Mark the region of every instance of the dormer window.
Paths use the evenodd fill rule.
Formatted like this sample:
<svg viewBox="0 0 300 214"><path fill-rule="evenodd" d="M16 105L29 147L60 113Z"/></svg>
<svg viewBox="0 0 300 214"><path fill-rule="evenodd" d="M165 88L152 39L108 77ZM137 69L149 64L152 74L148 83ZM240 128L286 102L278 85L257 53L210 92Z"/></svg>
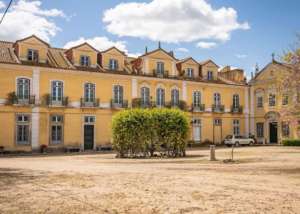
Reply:
<svg viewBox="0 0 300 214"><path fill-rule="evenodd" d="M157 74L162 75L164 74L164 63L162 62L157 62Z"/></svg>
<svg viewBox="0 0 300 214"><path fill-rule="evenodd" d="M118 61L115 59L110 59L109 62L109 69L112 70L118 70Z"/></svg>
<svg viewBox="0 0 300 214"><path fill-rule="evenodd" d="M212 71L208 71L207 74L207 80L213 80L213 72Z"/></svg>
<svg viewBox="0 0 300 214"><path fill-rule="evenodd" d="M85 55L82 55L80 58L80 65L85 67L89 67L90 65L90 57Z"/></svg>
<svg viewBox="0 0 300 214"><path fill-rule="evenodd" d="M194 70L191 68L187 68L187 75L189 78L193 78L194 74Z"/></svg>
<svg viewBox="0 0 300 214"><path fill-rule="evenodd" d="M38 56L38 50L30 49L28 49L27 55L27 59L28 61L37 62L39 61Z"/></svg>

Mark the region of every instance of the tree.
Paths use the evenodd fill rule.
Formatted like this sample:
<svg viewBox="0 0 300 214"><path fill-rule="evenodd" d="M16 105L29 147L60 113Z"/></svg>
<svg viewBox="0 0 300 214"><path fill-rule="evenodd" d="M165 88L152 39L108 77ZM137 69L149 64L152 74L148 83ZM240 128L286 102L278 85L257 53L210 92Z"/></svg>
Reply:
<svg viewBox="0 0 300 214"><path fill-rule="evenodd" d="M287 67L285 72L280 76L279 87L284 100L284 95L288 101L288 105L280 110L280 114L282 118L286 121L290 122L293 127L297 126L300 115L300 33L297 36L297 41L293 47L283 55L282 60L284 61L283 66Z"/></svg>

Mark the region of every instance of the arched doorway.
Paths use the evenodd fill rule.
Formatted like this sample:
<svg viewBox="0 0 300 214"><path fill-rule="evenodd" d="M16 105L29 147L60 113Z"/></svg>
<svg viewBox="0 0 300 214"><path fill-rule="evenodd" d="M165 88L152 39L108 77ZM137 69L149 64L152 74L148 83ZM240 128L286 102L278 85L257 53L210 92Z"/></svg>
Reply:
<svg viewBox="0 0 300 214"><path fill-rule="evenodd" d="M277 112L271 111L273 112L268 112L265 116L266 121L267 125L266 127L268 130L267 129L268 137L268 143L272 144L276 144L278 143L279 129L279 124L280 114Z"/></svg>

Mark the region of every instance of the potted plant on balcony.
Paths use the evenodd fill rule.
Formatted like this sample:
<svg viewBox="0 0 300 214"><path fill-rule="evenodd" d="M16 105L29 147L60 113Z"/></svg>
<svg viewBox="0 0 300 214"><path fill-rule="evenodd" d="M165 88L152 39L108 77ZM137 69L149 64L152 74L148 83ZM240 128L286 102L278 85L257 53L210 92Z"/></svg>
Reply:
<svg viewBox="0 0 300 214"><path fill-rule="evenodd" d="M46 153L47 151L48 146L44 144L40 146L41 153Z"/></svg>
<svg viewBox="0 0 300 214"><path fill-rule="evenodd" d="M15 104L16 103L18 98L17 97L16 93L14 92L10 92L9 94L8 92L7 104L12 105L10 104Z"/></svg>

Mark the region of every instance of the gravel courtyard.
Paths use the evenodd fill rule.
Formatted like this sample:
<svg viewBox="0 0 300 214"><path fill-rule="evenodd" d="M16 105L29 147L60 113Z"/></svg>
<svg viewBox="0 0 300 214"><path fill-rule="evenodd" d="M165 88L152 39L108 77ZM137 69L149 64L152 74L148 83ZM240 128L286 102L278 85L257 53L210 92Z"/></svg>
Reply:
<svg viewBox="0 0 300 214"><path fill-rule="evenodd" d="M218 162L208 162L209 152L206 148L188 152L189 157L177 159L115 159L113 154L103 154L85 155L0 158L0 213L141 213L145 214L150 213L300 213L300 148L274 147L243 147L235 149L235 157L237 162L233 164L225 163L221 160L229 158L231 149L221 148L216 151Z"/></svg>

